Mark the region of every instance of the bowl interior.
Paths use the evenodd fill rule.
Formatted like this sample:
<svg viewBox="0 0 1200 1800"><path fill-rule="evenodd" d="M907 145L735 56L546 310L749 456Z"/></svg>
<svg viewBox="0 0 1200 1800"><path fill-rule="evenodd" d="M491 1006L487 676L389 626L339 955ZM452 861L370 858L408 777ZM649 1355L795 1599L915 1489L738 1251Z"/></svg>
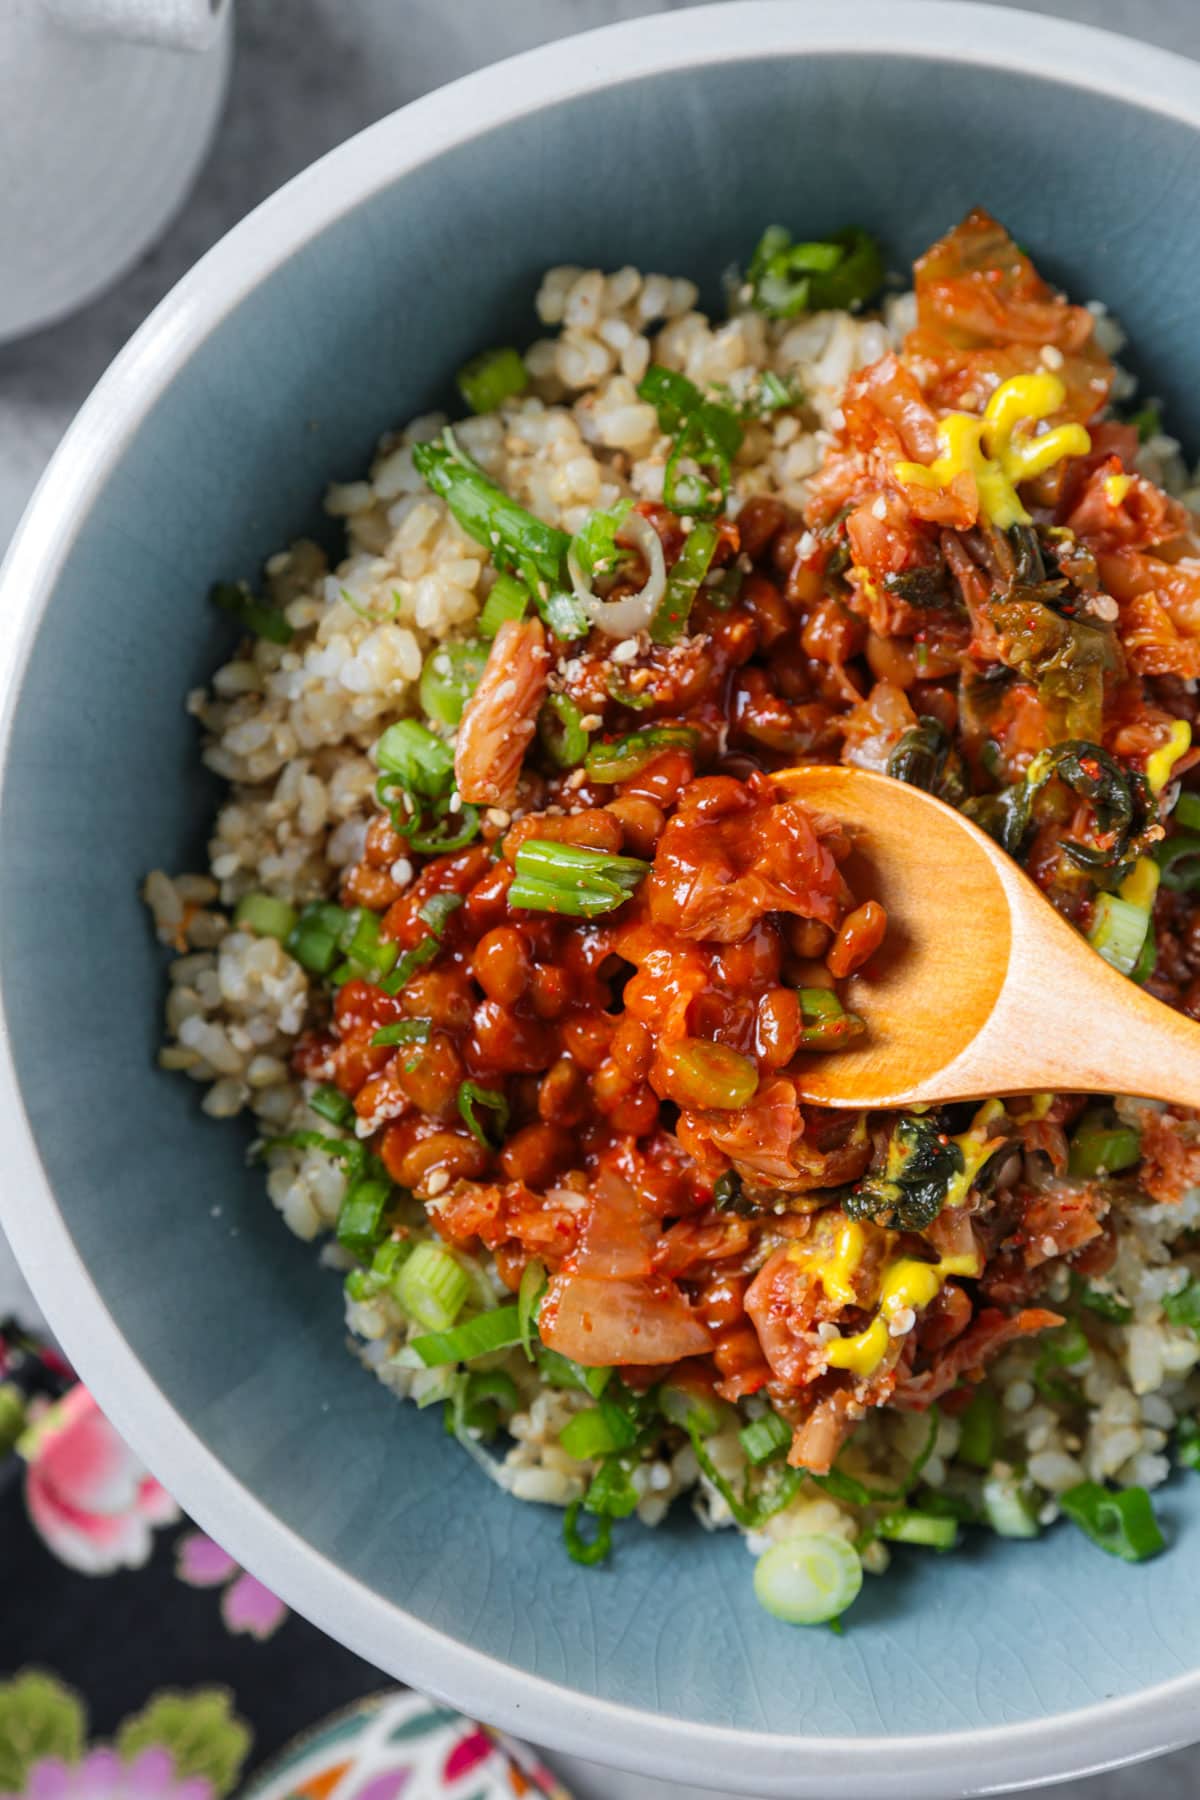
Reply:
<svg viewBox="0 0 1200 1800"><path fill-rule="evenodd" d="M204 599L214 578L255 574L267 553L319 523L323 482L357 474L380 431L449 396L447 376L479 346L537 335L531 303L542 269L555 261L695 273L715 303L721 275L774 219L816 236L853 220L882 235L898 267L977 201L995 211L1076 296L1101 295L1129 328L1147 391L1167 395L1167 422L1193 447L1200 439L1200 345L1190 303L1200 277L1200 213L1194 203L1195 131L1143 108L1011 73L866 53L758 58L625 82L491 130L383 188L271 273L201 344L121 453L71 548L23 679L0 815L0 939L8 1019L24 1104L70 1233L120 1330L177 1412L253 1494L342 1570L454 1639L581 1692L678 1718L769 1733L890 1734L1008 1724L1131 1692L1195 1666L1195 1620L1174 1598L1200 1586L1200 1484L1171 1486L1163 1503L1172 1553L1137 1571L1108 1560L1067 1528L1039 1547L989 1542L947 1559L901 1554L888 1581L870 1583L845 1636L785 1630L756 1607L746 1552L732 1535L708 1537L684 1514L654 1533L625 1529L611 1568L580 1570L559 1549L558 1515L495 1492L443 1434L439 1417L400 1408L343 1350L338 1279L285 1230L244 1158L247 1132L207 1121L190 1084L155 1071L164 971L136 895L144 870L199 868L215 799L182 701L229 650L231 632Z"/></svg>

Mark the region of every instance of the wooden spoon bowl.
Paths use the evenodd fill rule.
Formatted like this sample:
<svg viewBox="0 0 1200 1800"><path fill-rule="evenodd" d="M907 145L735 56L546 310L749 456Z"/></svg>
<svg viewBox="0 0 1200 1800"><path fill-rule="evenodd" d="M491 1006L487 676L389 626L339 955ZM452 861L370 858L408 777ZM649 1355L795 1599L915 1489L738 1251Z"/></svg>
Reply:
<svg viewBox="0 0 1200 1800"><path fill-rule="evenodd" d="M866 973L848 979L846 1002L868 1022L868 1036L859 1047L810 1058L795 1082L802 1098L833 1107L884 1107L1052 1090L1121 1093L1200 1106L1200 1026L1149 995L1110 965L1064 920L1014 861L978 827L929 793L882 775L838 765L787 770L777 778L786 794L855 828L860 845L844 867L857 899L876 898L888 911L888 936Z"/></svg>

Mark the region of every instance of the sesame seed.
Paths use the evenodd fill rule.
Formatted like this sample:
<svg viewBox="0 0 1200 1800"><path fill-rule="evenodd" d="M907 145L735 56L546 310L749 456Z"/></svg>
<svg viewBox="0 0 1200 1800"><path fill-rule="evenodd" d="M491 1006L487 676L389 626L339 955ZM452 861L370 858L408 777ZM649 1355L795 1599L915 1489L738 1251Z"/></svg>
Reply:
<svg viewBox="0 0 1200 1800"><path fill-rule="evenodd" d="M448 804L448 808L451 814L456 814L461 811L462 803L462 797L457 788L451 795Z"/></svg>
<svg viewBox="0 0 1200 1800"><path fill-rule="evenodd" d="M1099 594L1091 598L1088 610L1095 616L1106 622L1115 622L1119 616L1119 605L1113 597L1105 594Z"/></svg>
<svg viewBox="0 0 1200 1800"><path fill-rule="evenodd" d="M511 814L506 810L499 807L492 807L486 810L485 818L500 830L506 827L511 823Z"/></svg>
<svg viewBox="0 0 1200 1800"><path fill-rule="evenodd" d="M845 414L841 407L836 407L831 411L830 418L830 423L834 430L841 430L845 424Z"/></svg>
<svg viewBox="0 0 1200 1800"><path fill-rule="evenodd" d="M611 661L617 663L626 663L635 659L638 653L638 645L636 639L630 638L616 644L610 653Z"/></svg>
<svg viewBox="0 0 1200 1800"><path fill-rule="evenodd" d="M580 719L580 726L584 731L591 732L599 729L603 722L602 715L597 713L587 713Z"/></svg>
<svg viewBox="0 0 1200 1800"><path fill-rule="evenodd" d="M586 779L586 771L582 768L576 768L567 778L564 783L565 788L573 791L582 786Z"/></svg>
<svg viewBox="0 0 1200 1800"><path fill-rule="evenodd" d="M829 1321L823 1321L817 1325L816 1334L821 1343L828 1343L839 1338L841 1334L836 1324Z"/></svg>
<svg viewBox="0 0 1200 1800"><path fill-rule="evenodd" d="M491 543L495 546L499 546L502 539L498 530L492 530L489 535Z"/></svg>
<svg viewBox="0 0 1200 1800"><path fill-rule="evenodd" d="M411 882L413 875L413 867L410 861L405 857L400 857L392 865L390 871L391 879L396 885L402 887L406 886Z"/></svg>
<svg viewBox="0 0 1200 1800"><path fill-rule="evenodd" d="M894 1311L888 1319L888 1332L890 1337L897 1338L907 1335L913 1328L916 1317L915 1310L911 1307L903 1307Z"/></svg>
<svg viewBox="0 0 1200 1800"><path fill-rule="evenodd" d="M882 521L887 517L887 507L885 497L881 495L876 498L871 507L872 514L875 518Z"/></svg>
<svg viewBox="0 0 1200 1800"><path fill-rule="evenodd" d="M425 1184L427 1194L432 1197L436 1197L447 1189L450 1183L450 1175L445 1169L433 1170Z"/></svg>
<svg viewBox="0 0 1200 1800"><path fill-rule="evenodd" d="M1063 351L1053 344L1042 345L1040 352L1040 360L1045 367L1052 370L1057 370L1062 368L1065 361Z"/></svg>

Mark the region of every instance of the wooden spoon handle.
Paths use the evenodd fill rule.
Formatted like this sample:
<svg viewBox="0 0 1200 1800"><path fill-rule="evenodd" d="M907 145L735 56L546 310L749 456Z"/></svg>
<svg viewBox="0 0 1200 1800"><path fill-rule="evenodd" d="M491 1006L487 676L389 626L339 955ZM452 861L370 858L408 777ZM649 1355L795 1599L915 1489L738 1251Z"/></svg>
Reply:
<svg viewBox="0 0 1200 1800"><path fill-rule="evenodd" d="M1008 973L999 1001L985 1028L946 1074L945 1093L967 1081L981 1094L1046 1090L1125 1094L1200 1107L1200 1025L1147 994L1103 961L1075 930L1023 888L1013 894L1013 936Z"/></svg>

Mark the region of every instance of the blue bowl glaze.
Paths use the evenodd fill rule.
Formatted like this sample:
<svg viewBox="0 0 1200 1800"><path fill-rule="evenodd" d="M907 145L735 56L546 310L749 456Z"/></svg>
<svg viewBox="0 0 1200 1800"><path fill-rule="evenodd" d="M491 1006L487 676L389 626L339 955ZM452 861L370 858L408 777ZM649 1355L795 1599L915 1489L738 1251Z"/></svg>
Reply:
<svg viewBox="0 0 1200 1800"><path fill-rule="evenodd" d="M773 1794L957 1795L1087 1769L1187 1739L1199 1695L1200 1483L1173 1483L1162 1501L1171 1552L1137 1570L1107 1559L1069 1528L1034 1546L979 1541L957 1556L901 1555L887 1581L869 1582L844 1635L790 1631L757 1609L741 1542L705 1534L683 1513L656 1533L624 1530L611 1568L583 1571L561 1554L557 1515L495 1492L443 1434L439 1419L400 1408L342 1349L340 1285L282 1225L245 1160L246 1134L203 1118L195 1088L155 1071L164 975L136 894L144 870L199 868L215 800L182 699L227 653L232 633L203 598L214 578L247 574L290 536L317 530L323 483L361 470L380 431L449 397L447 375L481 344L535 336L532 298L542 268L561 261L694 273L715 303L721 273L777 218L815 236L853 220L880 234L899 267L977 201L995 211L1076 296L1102 295L1132 333L1131 359L1184 441L1200 445L1200 349L1192 300L1200 279L1199 108L1190 64L1076 27L972 5L776 3L666 15L535 53L421 102L328 157L230 235L158 311L92 398L40 489L0 581L0 669L9 735L0 806L0 964L6 1025L3 1217L52 1320L100 1399L186 1506L300 1609L395 1673L544 1741L665 1775Z"/></svg>

